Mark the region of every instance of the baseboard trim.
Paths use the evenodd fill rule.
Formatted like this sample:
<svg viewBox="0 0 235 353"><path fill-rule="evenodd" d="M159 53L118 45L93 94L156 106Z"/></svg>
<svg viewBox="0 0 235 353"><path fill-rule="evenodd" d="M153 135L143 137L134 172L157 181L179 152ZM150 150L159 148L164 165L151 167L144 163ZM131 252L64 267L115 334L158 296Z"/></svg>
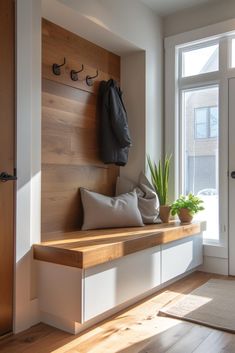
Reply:
<svg viewBox="0 0 235 353"><path fill-rule="evenodd" d="M207 272L222 275L227 275L229 274L228 267L228 259L216 257L208 256L204 256L203 266L202 264L199 269L199 270L203 272Z"/></svg>

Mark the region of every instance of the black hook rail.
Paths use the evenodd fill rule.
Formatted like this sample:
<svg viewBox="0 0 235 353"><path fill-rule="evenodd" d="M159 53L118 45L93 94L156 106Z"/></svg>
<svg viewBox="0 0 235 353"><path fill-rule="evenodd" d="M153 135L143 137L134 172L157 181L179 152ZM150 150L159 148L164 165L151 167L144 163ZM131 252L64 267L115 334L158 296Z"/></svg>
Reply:
<svg viewBox="0 0 235 353"><path fill-rule="evenodd" d="M92 86L94 84L93 80L99 76L99 72L97 68L96 73L96 75L92 76L87 75L86 78L86 82L88 86Z"/></svg>
<svg viewBox="0 0 235 353"><path fill-rule="evenodd" d="M78 74L83 71L84 71L84 66L82 63L82 67L81 69L77 71L75 70L71 70L70 75L70 76L73 81L77 81L78 79Z"/></svg>
<svg viewBox="0 0 235 353"><path fill-rule="evenodd" d="M52 66L52 70L54 74L58 76L61 75L61 67L63 67L66 63L66 59L64 56L64 60L62 64L60 64L54 63ZM78 81L78 78L79 80L78 74L84 71L84 66L83 63L80 70L74 70L74 69L70 71L70 77L72 81ZM94 79L98 77L99 76L99 72L97 68L96 73L94 76L88 75L86 77L86 84L89 86L93 86L94 82Z"/></svg>
<svg viewBox="0 0 235 353"><path fill-rule="evenodd" d="M61 70L60 68L66 64L66 59L64 56L64 60L62 64L58 64L54 63L52 67L53 73L58 76L61 75Z"/></svg>

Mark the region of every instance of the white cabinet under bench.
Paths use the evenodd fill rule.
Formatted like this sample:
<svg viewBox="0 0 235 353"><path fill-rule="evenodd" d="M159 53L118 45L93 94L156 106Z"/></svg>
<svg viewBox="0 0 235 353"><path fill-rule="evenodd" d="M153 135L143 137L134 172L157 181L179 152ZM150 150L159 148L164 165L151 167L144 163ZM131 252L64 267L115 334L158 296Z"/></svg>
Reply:
<svg viewBox="0 0 235 353"><path fill-rule="evenodd" d="M181 226L177 221L169 224L146 226L142 228L132 228L89 231L83 231L72 233L65 234L56 236L56 240L34 245L34 258L38 260L38 283L39 291L38 295L41 314L41 321L73 333L78 333L86 328L163 287L168 281L176 279L201 265L203 260L202 247L202 239L203 223L195 223Z"/></svg>

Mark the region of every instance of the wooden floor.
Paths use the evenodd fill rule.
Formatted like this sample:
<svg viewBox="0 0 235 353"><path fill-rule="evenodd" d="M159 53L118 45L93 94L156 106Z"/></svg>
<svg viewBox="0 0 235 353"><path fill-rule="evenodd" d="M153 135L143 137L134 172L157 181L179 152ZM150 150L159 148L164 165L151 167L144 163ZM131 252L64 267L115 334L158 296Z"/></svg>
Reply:
<svg viewBox="0 0 235 353"><path fill-rule="evenodd" d="M85 333L79 336L74 336L42 324L37 325L30 329L20 334L6 338L0 342L0 353L7 353L115 353L161 353L165 352L170 353L235 353L235 335L205 327L181 321L157 316L159 309L168 303L177 299L184 294L190 292L211 278L220 278L223 276L218 276L197 272L184 279L179 281L137 305L127 310L122 312Z"/></svg>

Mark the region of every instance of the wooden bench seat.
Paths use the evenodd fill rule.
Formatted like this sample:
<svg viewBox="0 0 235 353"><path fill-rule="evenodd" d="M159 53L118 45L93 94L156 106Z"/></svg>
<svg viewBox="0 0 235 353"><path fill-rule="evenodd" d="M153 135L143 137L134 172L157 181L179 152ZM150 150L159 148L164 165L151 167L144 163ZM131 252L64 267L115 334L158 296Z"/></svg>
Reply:
<svg viewBox="0 0 235 353"><path fill-rule="evenodd" d="M34 254L34 258L38 260L84 269L117 259L129 254L159 245L164 244L197 234L201 233L205 228L204 222L197 222L190 224L182 225L178 222L174 221L168 224L148 225L143 227L84 231L78 231L70 233L63 233L53 234L52 240L38 244L33 245Z"/></svg>

